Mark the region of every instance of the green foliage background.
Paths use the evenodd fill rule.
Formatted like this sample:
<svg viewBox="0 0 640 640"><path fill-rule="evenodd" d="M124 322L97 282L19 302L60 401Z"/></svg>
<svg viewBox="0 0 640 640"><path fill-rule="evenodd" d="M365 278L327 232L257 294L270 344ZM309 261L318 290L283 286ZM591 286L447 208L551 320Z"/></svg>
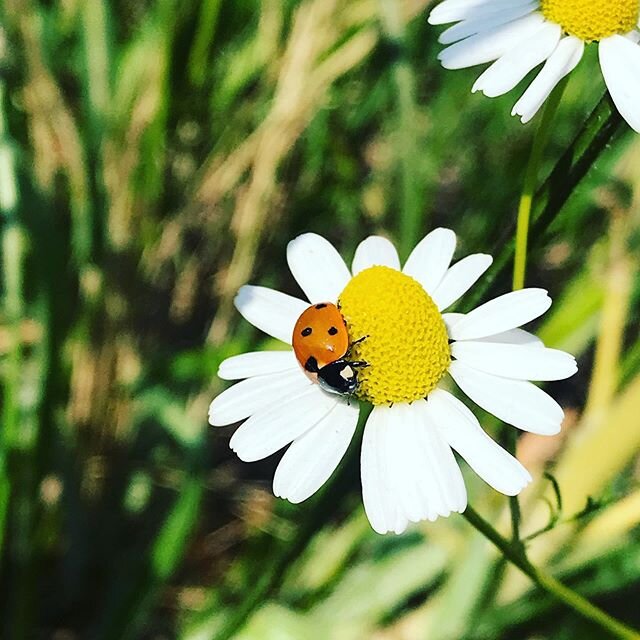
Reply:
<svg viewBox="0 0 640 640"><path fill-rule="evenodd" d="M206 426L207 404L224 386L215 373L222 358L270 344L233 311L232 296L246 281L298 292L286 267L285 244L301 231L315 231L328 237L348 259L366 234L383 233L396 241L403 257L429 229L449 226L459 234L459 256L478 250L499 256L490 284L476 293L483 298L507 291L515 209L536 121L525 127L509 115L515 94L493 100L469 93L477 71L444 72L436 62L438 30L427 25L428 0L205 0L179 3L174 0L4 0L0 6L0 184L2 283L0 318L1 431L0 436L0 636L8 638L98 638L381 639L602 638L604 633L537 591L459 516L416 527L402 537L381 537L369 530L359 496L357 441L331 485L299 507L274 499L269 488L277 458L245 466L226 447L232 429ZM640 487L640 376L638 254L640 144L604 99L595 51L593 47L570 81L552 132L541 177L552 175L541 190L531 241L527 284L548 288L557 304L539 329L547 344L574 352L582 366L577 377L549 386L568 412L564 431L556 439L522 435L518 453L538 482L523 498L524 535L552 526L527 544L531 558L621 619L640 627ZM464 469L472 502L497 527L508 530L507 502ZM551 469L562 495L562 512L544 472ZM501 426L485 414L482 424L498 438Z"/></svg>

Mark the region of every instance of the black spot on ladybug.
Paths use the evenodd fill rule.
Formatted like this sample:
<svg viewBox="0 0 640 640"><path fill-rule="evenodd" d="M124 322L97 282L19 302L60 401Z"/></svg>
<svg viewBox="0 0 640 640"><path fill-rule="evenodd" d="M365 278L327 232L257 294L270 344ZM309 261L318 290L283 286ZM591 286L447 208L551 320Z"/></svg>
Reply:
<svg viewBox="0 0 640 640"><path fill-rule="evenodd" d="M307 359L307 360L305 364L305 370L314 373L318 372L318 364L316 359L312 356Z"/></svg>
<svg viewBox="0 0 640 640"><path fill-rule="evenodd" d="M320 303L315 306L316 309L322 309L328 306L324 303Z"/></svg>
<svg viewBox="0 0 640 640"><path fill-rule="evenodd" d="M334 326L332 326L328 331L329 335L335 335L338 333L338 329Z"/></svg>
<svg viewBox="0 0 640 640"><path fill-rule="evenodd" d="M310 336L312 332L312 328L311 327L307 327L301 331L301 335L304 337Z"/></svg>

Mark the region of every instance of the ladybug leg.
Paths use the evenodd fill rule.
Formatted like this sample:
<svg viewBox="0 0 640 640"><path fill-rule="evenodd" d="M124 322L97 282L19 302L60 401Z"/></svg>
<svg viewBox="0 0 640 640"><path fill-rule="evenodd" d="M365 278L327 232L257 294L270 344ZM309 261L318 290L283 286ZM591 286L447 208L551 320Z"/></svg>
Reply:
<svg viewBox="0 0 640 640"><path fill-rule="evenodd" d="M366 335L356 340L351 343L351 347L352 347L362 342L368 338L369 337L371 337L368 335Z"/></svg>
<svg viewBox="0 0 640 640"><path fill-rule="evenodd" d="M367 339L370 335L366 335L362 337L352 342L351 342L345 355L346 358L348 358L352 351L354 346L362 342Z"/></svg>
<svg viewBox="0 0 640 640"><path fill-rule="evenodd" d="M363 361L350 361L350 365L354 368L365 368L370 366L369 362Z"/></svg>

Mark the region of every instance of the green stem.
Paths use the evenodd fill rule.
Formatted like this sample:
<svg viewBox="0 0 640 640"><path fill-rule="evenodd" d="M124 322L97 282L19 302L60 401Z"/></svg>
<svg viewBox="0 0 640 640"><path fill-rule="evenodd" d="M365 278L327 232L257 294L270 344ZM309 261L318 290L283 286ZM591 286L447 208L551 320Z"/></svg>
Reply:
<svg viewBox="0 0 640 640"><path fill-rule="evenodd" d="M552 122L556 113L569 77L567 75L557 86L547 100L541 121L534 138L525 174L524 182L519 204L517 221L515 255L513 277L513 290L523 289L525 281L528 239L531 216L535 192L538 180L539 171L544 151L548 140Z"/></svg>
<svg viewBox="0 0 640 640"><path fill-rule="evenodd" d="M25 364L34 361L26 358L22 342L21 329L26 318L25 279L25 268L27 253L27 236L21 217L19 184L13 142L6 127L4 87L0 82L0 213L2 217L2 233L1 238L2 260L3 311L7 321L10 339L7 356L2 372L2 425L0 429L0 547L7 529L11 532L6 553L12 565L12 585L7 601L9 635L15 639L31 637L34 623L34 607L36 600L34 565L34 535L37 506L36 493L37 481L36 450L39 426L37 414L37 393L24 394L22 390L31 384L37 390L39 382Z"/></svg>
<svg viewBox="0 0 640 640"><path fill-rule="evenodd" d="M120 586L116 607L107 609L101 631L97 636L102 640L124 640L137 637L162 587L171 577L183 559L190 538L197 523L203 491L204 448L201 443L189 452L188 473L170 511L159 530L143 562L135 568L126 586Z"/></svg>
<svg viewBox="0 0 640 640"><path fill-rule="evenodd" d="M401 213L399 223L400 252L405 259L418 241L423 217L424 203L422 182L417 172L418 168L416 157L419 153L417 146L416 126L415 83L411 66L405 53L405 29L399 3L394 0L379 0L381 21L386 34L398 54L392 68L392 76L396 98L396 128L395 132L396 152L399 162L399 175L401 191Z"/></svg>
<svg viewBox="0 0 640 640"><path fill-rule="evenodd" d="M111 105L111 49L109 39L109 5L103 0L86 0L81 14L82 23L83 46L86 80L86 95L90 120L90 127L96 139L101 135L105 122L105 116Z"/></svg>
<svg viewBox="0 0 640 640"><path fill-rule="evenodd" d="M22 375L22 349L20 333L24 310L23 285L23 276L24 240L22 230L16 218L16 214L19 197L14 152L6 130L4 104L5 100L4 83L0 83L0 213L2 217L2 235L0 239L2 250L2 285L4 296L3 309L9 331L10 342L5 363L2 370L2 401L0 437L0 557L1 557L9 509L9 502L12 491L11 478L8 467L8 454L14 445L20 426L20 386Z"/></svg>
<svg viewBox="0 0 640 640"><path fill-rule="evenodd" d="M205 81L208 68L207 59L213 43L221 5L221 0L204 0L201 6L196 34L189 58L188 65L189 76L192 83L197 87L201 87Z"/></svg>
<svg viewBox="0 0 640 640"><path fill-rule="evenodd" d="M624 130L624 121L612 104L610 97L606 93L601 99L561 158L557 161L551 173L538 190L533 200L531 220L531 245L538 244L543 240L545 232L554 221L573 192L613 139L619 132ZM503 288L504 282L501 278L509 267L515 250L514 225L507 229L499 244L504 247L494 261L492 269L477 287L466 297L463 305L457 311L466 312L476 307L487 295L492 288ZM582 217L586 218L589 212L588 208L583 208Z"/></svg>
<svg viewBox="0 0 640 640"><path fill-rule="evenodd" d="M534 138L525 173L524 181L518 209L517 219L512 287L514 291L524 288L525 283L529 232L532 211L540 167L551 129L551 125L558 108L568 80L567 75L556 87L546 102L541 121ZM509 501L512 529L512 540L517 543L520 539L520 524L521 514L518 496L510 496ZM509 435L507 439L508 443L507 450L515 456L517 437Z"/></svg>
<svg viewBox="0 0 640 640"><path fill-rule="evenodd" d="M463 515L469 523L496 546L502 553L505 558L517 567L524 573L539 587L588 620L596 624L616 638L623 640L640 640L640 633L611 616L565 585L530 562L519 545L514 545L499 533L469 505Z"/></svg>
<svg viewBox="0 0 640 640"><path fill-rule="evenodd" d="M520 544L520 528L521 512L518 495L509 497L509 502L512 531L512 539L515 544ZM516 430L507 425L508 432L507 437L508 446L506 448L515 458L517 442Z"/></svg>

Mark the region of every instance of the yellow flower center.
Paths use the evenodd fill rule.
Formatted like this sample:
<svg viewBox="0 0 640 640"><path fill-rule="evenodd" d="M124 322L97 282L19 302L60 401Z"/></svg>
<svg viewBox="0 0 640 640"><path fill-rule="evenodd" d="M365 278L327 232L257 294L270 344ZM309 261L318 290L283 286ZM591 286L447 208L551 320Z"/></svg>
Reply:
<svg viewBox="0 0 640 640"><path fill-rule="evenodd" d="M636 0L541 0L542 12L547 19L560 25L566 33L573 35L586 42L597 41L616 34L625 34L631 31L637 26L640 10L640 2Z"/></svg>
<svg viewBox="0 0 640 640"><path fill-rule="evenodd" d="M359 370L358 397L375 405L410 402L425 397L444 375L450 363L450 351L447 332L443 319L434 302L419 283L405 274L385 266L373 266L354 276L339 297L341 311L346 321L351 343L365 336L369 336L352 348L351 360L365 360L370 366Z"/></svg>

